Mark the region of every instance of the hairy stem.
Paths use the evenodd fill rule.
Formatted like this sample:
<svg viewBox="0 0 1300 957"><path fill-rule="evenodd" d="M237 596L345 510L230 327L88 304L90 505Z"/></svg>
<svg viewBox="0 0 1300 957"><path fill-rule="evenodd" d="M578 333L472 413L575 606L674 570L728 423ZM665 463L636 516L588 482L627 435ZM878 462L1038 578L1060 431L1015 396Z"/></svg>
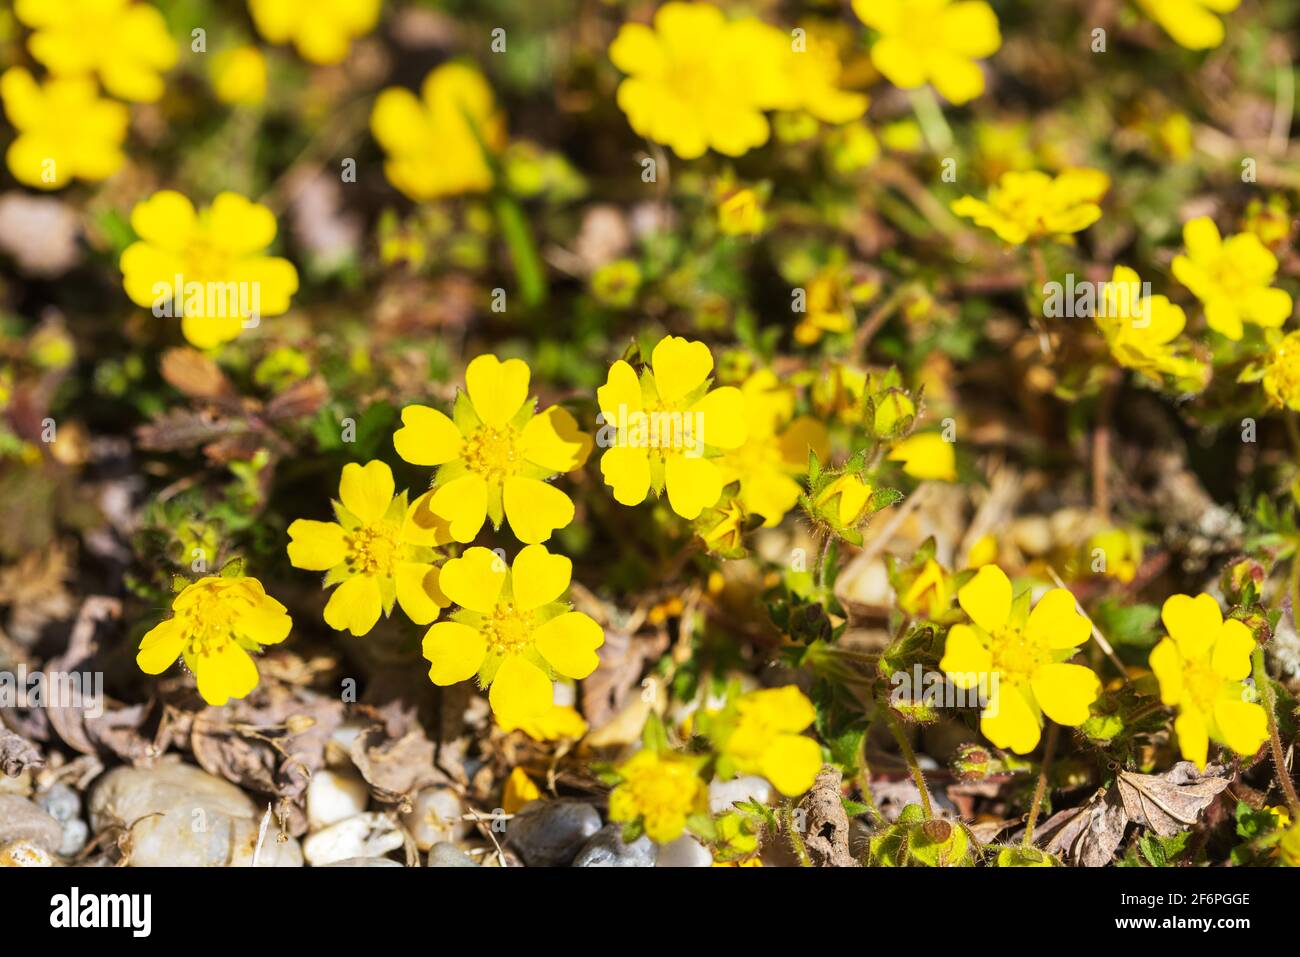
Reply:
<svg viewBox="0 0 1300 957"><path fill-rule="evenodd" d="M1022 845L1027 848L1032 846L1032 838L1046 790L1048 776L1052 760L1056 747L1059 730L1059 726L1053 722L1049 722L1044 749L1043 759L1036 784Z"/></svg>
<svg viewBox="0 0 1300 957"><path fill-rule="evenodd" d="M1252 667L1255 684L1259 691L1266 714L1269 734L1270 748L1278 782L1284 794L1293 819L1300 819L1300 799L1285 763L1285 752L1281 741L1276 714L1276 695L1265 668L1263 648L1258 646L1252 654Z"/></svg>
<svg viewBox="0 0 1300 957"><path fill-rule="evenodd" d="M897 717L886 710L885 720L912 774L914 781L920 794L924 815L927 820L933 818L933 810L929 791L924 778L923 772L918 763L914 752L907 740L906 735Z"/></svg>
<svg viewBox="0 0 1300 957"><path fill-rule="evenodd" d="M811 867L812 863L801 835L795 826L791 804L788 801L782 805L781 819L801 867Z"/></svg>

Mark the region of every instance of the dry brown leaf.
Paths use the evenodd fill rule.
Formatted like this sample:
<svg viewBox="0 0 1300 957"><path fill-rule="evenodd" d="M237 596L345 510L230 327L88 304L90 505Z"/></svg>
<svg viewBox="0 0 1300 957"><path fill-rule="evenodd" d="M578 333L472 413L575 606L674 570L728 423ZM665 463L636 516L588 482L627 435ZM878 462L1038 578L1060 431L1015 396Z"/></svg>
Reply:
<svg viewBox="0 0 1300 957"><path fill-rule="evenodd" d="M231 383L214 360L195 349L186 347L171 348L163 353L160 362L160 372L164 379L176 389L191 398L236 401L237 395Z"/></svg>
<svg viewBox="0 0 1300 957"><path fill-rule="evenodd" d="M1121 771L1115 784L1125 812L1130 821L1150 828L1162 837L1169 837L1195 824L1199 816L1230 783L1227 770L1221 766L1210 766L1202 774L1191 761L1182 761L1160 776Z"/></svg>

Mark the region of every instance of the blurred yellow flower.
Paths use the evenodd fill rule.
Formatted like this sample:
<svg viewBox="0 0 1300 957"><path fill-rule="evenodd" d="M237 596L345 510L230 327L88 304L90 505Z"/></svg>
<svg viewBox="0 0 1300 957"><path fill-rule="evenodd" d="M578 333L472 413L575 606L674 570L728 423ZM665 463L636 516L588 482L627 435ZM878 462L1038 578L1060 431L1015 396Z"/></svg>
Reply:
<svg viewBox="0 0 1300 957"><path fill-rule="evenodd" d="M1092 572L1126 583L1132 582L1143 559L1143 538L1133 529L1108 528L1091 535L1085 545L1087 565Z"/></svg>
<svg viewBox="0 0 1300 957"><path fill-rule="evenodd" d="M972 219L978 225L992 229L1003 241L1015 245L1037 238L1066 236L1087 228L1101 217L1100 200L1110 187L1109 176L1095 169L1075 168L1063 171L1054 178L1040 171L1009 171L1001 176L997 185L990 189L987 202L967 195L953 202L950 207L956 215Z"/></svg>
<svg viewBox="0 0 1300 957"><path fill-rule="evenodd" d="M1163 638L1151 652L1149 664L1159 684L1162 703L1178 710L1174 725L1182 756L1203 770L1207 761L1209 740L1213 740L1246 757L1255 754L1268 738L1267 717L1263 707L1253 699L1254 691L1243 681L1251 675L1251 656L1257 644L1249 628L1239 620L1224 620L1217 601L1207 593L1193 597L1180 594L1169 597L1160 614L1170 637Z"/></svg>
<svg viewBox="0 0 1300 957"><path fill-rule="evenodd" d="M657 496L666 490L672 510L690 521L719 500L723 486L723 473L712 455L741 446L748 434L743 394L733 386L709 390L714 360L707 344L667 335L653 348L650 366L639 376L627 362L619 359L610 368L606 384L596 391L601 414L602 473L616 500L630 506L642 503L653 488Z"/></svg>
<svg viewBox="0 0 1300 957"><path fill-rule="evenodd" d="M264 56L258 48L250 44L232 48L216 54L212 62L212 79L215 96L223 103L249 105L260 103L265 97L267 86L267 64Z"/></svg>
<svg viewBox="0 0 1300 957"><path fill-rule="evenodd" d="M174 67L179 53L162 14L151 4L129 0L16 0L14 10L18 19L35 31L27 43L33 58L56 77L80 77L96 74L108 94L130 102L154 102L161 97L165 87L161 74Z"/></svg>
<svg viewBox="0 0 1300 957"><path fill-rule="evenodd" d="M214 577L203 578L186 586L172 602L173 616L154 627L142 638L136 660L143 673L159 675L180 657L196 678L199 693L209 705L222 706L231 698L244 698L258 685L258 669L249 654L266 645L283 642L293 626L284 606L266 594L258 579L244 576Z"/></svg>
<svg viewBox="0 0 1300 957"><path fill-rule="evenodd" d="M851 529L856 527L869 512L874 489L856 474L846 473L835 478L818 493L814 503L815 508L835 527Z"/></svg>
<svg viewBox="0 0 1300 957"><path fill-rule="evenodd" d="M1239 377L1239 381L1262 381L1262 387L1272 405L1300 412L1300 331L1293 331L1282 337L1261 362L1254 363Z"/></svg>
<svg viewBox="0 0 1300 957"><path fill-rule="evenodd" d="M738 188L730 191L720 199L717 210L719 227L723 235L736 236L755 236L762 232L765 222L765 217L762 200L752 188Z"/></svg>
<svg viewBox="0 0 1300 957"><path fill-rule="evenodd" d="M121 148L129 123L129 110L122 104L99 97L94 81L89 78L51 78L39 85L25 68L13 67L0 76L0 93L6 114L17 134L6 150L6 162L13 176L24 185L50 191L68 186L74 178L89 181L103 180L117 171L126 160Z"/></svg>
<svg viewBox="0 0 1300 957"><path fill-rule="evenodd" d="M801 109L824 122L837 125L860 118L866 111L869 101L866 95L841 89L841 60L836 42L814 25L803 23L798 29L803 31L802 43L797 45L786 40L787 52L785 61L786 83L793 99L780 104L782 109Z"/></svg>
<svg viewBox="0 0 1300 957"><path fill-rule="evenodd" d="M733 774L757 774L767 778L778 791L789 797L797 796L810 789L822 765L821 748L815 740L802 733L813 724L816 714L811 702L795 685L758 690L741 695L735 702L735 716L728 715L711 733L729 776Z"/></svg>
<svg viewBox="0 0 1300 957"><path fill-rule="evenodd" d="M926 560L907 588L898 598L899 607L909 615L920 615L927 618L934 619L946 612L951 605L952 595L950 576L938 562L931 558Z"/></svg>
<svg viewBox="0 0 1300 957"><path fill-rule="evenodd" d="M508 814L515 814L525 806L533 801L541 798L541 793L536 784L527 774L522 767L515 766L509 775L503 790L502 809Z"/></svg>
<svg viewBox="0 0 1300 957"><path fill-rule="evenodd" d="M268 208L229 191L218 194L211 205L197 212L189 199L176 191L164 190L135 205L130 222L140 239L124 249L119 262L125 291L135 304L152 309L157 316L181 316L181 332L190 343L205 350L236 338L247 324L251 327L263 317L285 313L298 286L298 272L289 260L263 254L277 234L276 218Z"/></svg>
<svg viewBox="0 0 1300 957"><path fill-rule="evenodd" d="M577 740L582 738L588 730L588 724L573 706L553 704L549 708L537 716L518 722L504 720L498 714L498 723L503 731L521 730L535 741L555 741L563 739Z"/></svg>
<svg viewBox="0 0 1300 957"><path fill-rule="evenodd" d="M615 769L621 780L609 795L609 819L613 822L628 824L639 822L650 839L660 844L669 843L681 837L691 815L707 813L707 788L698 773L698 762L670 752L661 754L649 749L642 749Z"/></svg>
<svg viewBox="0 0 1300 957"><path fill-rule="evenodd" d="M297 568L326 572L324 587L337 585L324 610L324 619L330 627L359 636L369 633L381 615L390 615L395 601L415 624L429 624L449 602L438 587L439 574L432 549L449 541L442 529L423 526L416 520L414 507L408 507L406 491L397 496L389 465L375 459L364 466L350 462L342 469L338 500L333 504L337 523L298 519L288 527L290 562Z"/></svg>
<svg viewBox="0 0 1300 957"><path fill-rule="evenodd" d="M990 56L1001 47L1001 38L997 16L987 2L976 0L853 0L853 9L861 21L881 35L871 46L871 59L876 68L895 86L911 90L928 83L953 104L963 104L979 96L986 88L982 71L975 61Z"/></svg>
<svg viewBox="0 0 1300 957"><path fill-rule="evenodd" d="M1157 383L1166 375L1183 380L1202 378L1206 368L1200 363L1184 355L1176 340L1185 327L1185 312L1165 296L1142 296L1142 285L1137 273L1129 267L1116 266L1094 318L1116 362Z"/></svg>
<svg viewBox="0 0 1300 957"><path fill-rule="evenodd" d="M747 438L739 447L726 451L717 461L724 485L740 482L739 499L745 511L763 516L765 526L776 526L798 500L802 487L795 477L807 474L810 449L822 459L829 457L829 437L825 425L810 416L794 417L793 390L783 386L771 370L764 369L751 374L741 387L747 424Z"/></svg>
<svg viewBox="0 0 1300 957"><path fill-rule="evenodd" d="M1211 328L1232 340L1240 340L1244 332L1243 322L1266 328L1280 328L1292 314L1293 304L1291 296L1283 290L1271 287L1278 269L1278 258L1252 233L1237 234L1224 240L1213 220L1208 217L1199 217L1186 223L1183 232L1186 253L1175 257L1172 264L1172 273L1204 306L1206 320Z"/></svg>
<svg viewBox="0 0 1300 957"><path fill-rule="evenodd" d="M1210 49L1219 46L1224 38L1224 24L1215 14L1225 14L1236 10L1241 0L1137 0L1139 6L1167 32L1181 46L1194 50Z"/></svg>
<svg viewBox="0 0 1300 957"><path fill-rule="evenodd" d="M267 41L276 44L293 43L300 55L310 62L323 65L337 64L347 57L352 40L373 30L380 14L381 0L248 0L249 12L258 31Z"/></svg>
<svg viewBox="0 0 1300 957"><path fill-rule="evenodd" d="M739 156L767 141L770 127L763 112L794 99L785 70L791 50L790 36L751 17L729 22L721 10L709 3L672 1L656 10L653 27L635 23L624 24L608 50L612 64L628 75L617 88L617 102L635 133L670 147L682 159L696 159L710 149L729 156Z"/></svg>
<svg viewBox="0 0 1300 957"><path fill-rule="evenodd" d="M987 695L981 715L981 731L995 746L1023 754L1032 751L1039 741L1044 714L1061 725L1076 727L1088 719L1090 706L1100 694L1101 682L1087 666L1066 663L1091 634L1090 621L1077 611L1074 595L1064 588L1050 589L1029 612L1027 602L1013 603L1011 582L997 565L985 565L958 593L958 602L973 623L952 625L939 666L959 688L983 690Z"/></svg>
<svg viewBox="0 0 1300 957"><path fill-rule="evenodd" d="M461 557L447 561L441 568L440 583L443 592L461 608L449 620L433 624L423 639L423 655L431 664L429 676L436 685L451 685L477 675L481 687L489 688L489 703L498 720L515 728L542 718L553 704L553 673L577 680L589 676L598 664L596 649L604 643L603 630L593 619L560 600L570 583L572 564L568 558L549 553L543 545L528 545L521 550L509 569L496 553L482 547L469 547Z"/></svg>
<svg viewBox="0 0 1300 957"><path fill-rule="evenodd" d="M888 455L888 460L902 462L903 473L920 480L955 481L957 477L954 444L945 440L938 432L916 433L896 444Z"/></svg>
<svg viewBox="0 0 1300 957"><path fill-rule="evenodd" d="M447 63L431 71L422 83L420 99L404 88L387 88L376 97L370 120L372 133L387 155L383 169L391 185L415 201L489 190L493 183L493 173L485 152L496 153L505 147L507 138L504 117L498 109L490 86L477 69L460 63Z"/></svg>
<svg viewBox="0 0 1300 957"><path fill-rule="evenodd" d="M460 543L472 542L487 519L498 529L504 517L519 541L533 545L547 540L554 530L565 527L574 519L574 505L569 496L545 480L583 467L592 449L591 437L580 431L573 416L556 405L537 413L535 399L529 397L530 369L521 359L500 360L493 354L477 356L466 368L464 389L457 395L452 418L424 405L407 405L402 412L403 427L394 434L394 446L401 457L411 464L437 467L431 489L414 504L449 523L451 536Z"/></svg>

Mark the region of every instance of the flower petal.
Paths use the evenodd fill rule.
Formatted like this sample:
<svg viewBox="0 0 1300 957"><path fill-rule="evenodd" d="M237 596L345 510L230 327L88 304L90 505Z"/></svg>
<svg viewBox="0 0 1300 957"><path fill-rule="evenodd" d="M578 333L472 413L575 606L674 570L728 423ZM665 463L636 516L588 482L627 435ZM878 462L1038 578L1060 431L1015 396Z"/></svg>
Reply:
<svg viewBox="0 0 1300 957"><path fill-rule="evenodd" d="M1257 644L1249 628L1241 621L1234 619L1224 621L1212 650L1211 665L1216 673L1229 680L1238 681L1245 679L1251 672L1251 656Z"/></svg>
<svg viewBox="0 0 1300 957"><path fill-rule="evenodd" d="M1091 625L1088 619L1078 612L1076 599L1068 589L1056 588L1047 592L1030 613L1025 629L1025 638L1032 642L1043 642L1053 649L1075 648L1085 642L1091 634Z"/></svg>
<svg viewBox="0 0 1300 957"><path fill-rule="evenodd" d="M982 682L987 682L993 665L992 653L980 640L974 629L964 624L955 624L950 629L946 638L944 654L938 666L946 673L955 686L966 689L975 688Z"/></svg>
<svg viewBox="0 0 1300 957"><path fill-rule="evenodd" d="M503 661L493 680L489 694L489 702L494 713L504 720L520 723L537 718L552 705L553 685L549 678L535 665L521 657L512 654Z"/></svg>
<svg viewBox="0 0 1300 957"><path fill-rule="evenodd" d="M531 544L521 550L513 562L511 580L515 607L521 611L530 611L557 600L569 586L572 572L572 561L565 556L550 553L543 545Z"/></svg>
<svg viewBox="0 0 1300 957"><path fill-rule="evenodd" d="M195 671L199 693L208 704L215 706L225 705L230 698L243 698L257 686L259 678L256 666L249 654L234 641L226 641L215 650L197 659Z"/></svg>
<svg viewBox="0 0 1300 957"><path fill-rule="evenodd" d="M580 430L574 417L566 410L557 406L551 406L531 418L522 431L519 439L518 450L525 460L555 473L564 473L582 467L589 456L593 446L592 438Z"/></svg>
<svg viewBox="0 0 1300 957"><path fill-rule="evenodd" d="M494 552L486 548L476 546L466 550L462 556L447 561L442 565L439 583L444 594L453 602L464 608L487 615L495 608L506 577L507 569L503 560Z"/></svg>
<svg viewBox="0 0 1300 957"><path fill-rule="evenodd" d="M391 470L383 461L373 460L363 467L357 463L349 463L343 468L339 489L340 499L345 508L365 524L371 524L383 518L393 500L395 488Z"/></svg>
<svg viewBox="0 0 1300 957"><path fill-rule="evenodd" d="M343 528L337 524L311 520L299 519L289 525L288 532L291 540L287 547L288 555L293 566L304 570L323 571L332 568L344 561L346 549Z"/></svg>
<svg viewBox="0 0 1300 957"><path fill-rule="evenodd" d="M427 624L435 619L441 609L450 603L439 587L440 574L437 567L429 563L401 562L395 566L394 579L397 599L406 615L416 624Z"/></svg>
<svg viewBox="0 0 1300 957"><path fill-rule="evenodd" d="M783 734L775 737L770 746L763 751L760 764L760 773L770 781L777 790L787 797L799 796L811 788L822 765L821 748L815 740L805 735Z"/></svg>
<svg viewBox="0 0 1300 957"><path fill-rule="evenodd" d="M1158 681L1162 703L1168 706L1177 705L1183 698L1183 660L1176 643L1171 638L1163 638L1153 649L1149 657L1149 665Z"/></svg>
<svg viewBox="0 0 1300 957"><path fill-rule="evenodd" d="M671 406L690 392L702 385L714 367L713 357L707 345L699 341L691 341L681 337L665 336L655 347L652 354L651 364L659 397L666 405Z"/></svg>
<svg viewBox="0 0 1300 957"><path fill-rule="evenodd" d="M1249 756L1255 754L1268 738L1267 717L1263 707L1257 703L1228 698L1214 702L1214 716L1221 739L1227 746L1240 755Z"/></svg>
<svg viewBox="0 0 1300 957"><path fill-rule="evenodd" d="M599 665L599 659L594 650L604 643L603 629L591 618L580 612L569 612L543 623L533 632L534 644L538 651L557 672L569 678L579 679L588 677Z"/></svg>
<svg viewBox="0 0 1300 957"><path fill-rule="evenodd" d="M529 544L535 544L549 539L553 531L567 526L572 522L575 512L573 503L569 496L551 484L537 479L513 476L505 480L503 491L503 501L506 518L519 541Z"/></svg>
<svg viewBox="0 0 1300 957"><path fill-rule="evenodd" d="M1220 631L1223 622L1221 610L1216 600L1208 594L1201 594L1195 597L1177 594L1167 599L1162 608L1161 617L1170 635L1177 644L1184 659L1196 661L1208 655L1212 641Z"/></svg>
<svg viewBox="0 0 1300 957"><path fill-rule="evenodd" d="M520 359L509 359L503 363L495 355L485 354L477 357L469 363L465 375L467 391L476 412L485 425L495 428L501 428L512 418L528 398L530 371L528 365Z"/></svg>
<svg viewBox="0 0 1300 957"><path fill-rule="evenodd" d="M970 581L958 591L959 604L975 623L986 631L991 632L1005 625L1010 614L1012 602L1012 589L1010 581L1004 572L995 565L987 565L982 567Z"/></svg>
<svg viewBox="0 0 1300 957"><path fill-rule="evenodd" d="M184 628L176 618L170 618L158 624L143 636L136 659L138 665L144 673L152 675L160 674L173 664L181 654L186 644L186 637Z"/></svg>
<svg viewBox="0 0 1300 957"><path fill-rule="evenodd" d="M1025 690L1019 685L998 682L990 691L990 700L981 717L981 730L991 743L1000 748L1008 748L1018 754L1027 754L1037 746L1041 732L1041 720L1025 697Z"/></svg>
<svg viewBox="0 0 1300 957"><path fill-rule="evenodd" d="M1207 762L1209 738L1207 726L1203 716L1195 709L1185 709L1180 712L1174 723L1174 729L1177 736L1181 754L1186 759L1195 763L1199 769L1204 770Z"/></svg>
<svg viewBox="0 0 1300 957"><path fill-rule="evenodd" d="M403 426L393 436L394 447L401 458L411 464L425 466L438 466L459 458L463 443L462 435L450 418L438 410L422 405L408 405L402 409L401 415Z"/></svg>
<svg viewBox="0 0 1300 957"><path fill-rule="evenodd" d="M442 686L451 685L469 679L478 672L487 653L487 644L482 635L474 629L458 622L444 621L435 624L427 631L422 643L422 654L431 664L429 676L433 683Z"/></svg>
<svg viewBox="0 0 1300 957"><path fill-rule="evenodd" d="M695 428L695 440L723 449L736 448L743 444L747 435L748 425L745 414L745 403L743 395L739 389L729 386L712 390L691 407L690 412L698 416L698 424Z"/></svg>
<svg viewBox="0 0 1300 957"><path fill-rule="evenodd" d="M347 631L358 637L368 633L374 626L381 615L383 605L380 587L377 579L368 575L358 575L343 581L332 594L324 610L323 617L328 625L338 631Z"/></svg>
<svg viewBox="0 0 1300 957"><path fill-rule="evenodd" d="M1063 663L1052 663L1039 668L1031 677L1031 686L1039 706L1045 715L1061 725L1075 727L1086 721L1089 715L1089 707L1101 693L1101 682L1092 670L1082 665Z"/></svg>
<svg viewBox="0 0 1300 957"><path fill-rule="evenodd" d="M486 519L488 490L485 480L475 472L455 478L436 489L429 501L429 510L448 521L450 534L458 542L467 543L474 540Z"/></svg>
<svg viewBox="0 0 1300 957"><path fill-rule="evenodd" d="M712 460L679 454L670 456L665 463L665 483L670 504L675 512L683 518L693 521L703 510L717 503L722 491L722 475Z"/></svg>
<svg viewBox="0 0 1300 957"><path fill-rule="evenodd" d="M651 479L648 451L644 448L622 446L608 449L601 458L600 467L605 481L612 489L613 498L621 504L634 507L644 501L650 489Z"/></svg>

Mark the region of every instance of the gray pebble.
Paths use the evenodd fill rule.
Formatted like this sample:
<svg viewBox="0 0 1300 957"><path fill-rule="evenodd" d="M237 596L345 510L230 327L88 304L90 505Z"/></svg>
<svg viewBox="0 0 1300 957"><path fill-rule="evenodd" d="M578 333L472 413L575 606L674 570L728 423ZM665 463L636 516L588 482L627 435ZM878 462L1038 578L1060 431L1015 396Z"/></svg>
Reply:
<svg viewBox="0 0 1300 957"><path fill-rule="evenodd" d="M657 846L644 834L629 845L622 841L623 825L611 824L604 827L584 845L573 862L573 867L654 867L657 859Z"/></svg>
<svg viewBox="0 0 1300 957"><path fill-rule="evenodd" d="M61 783L56 783L47 790L36 796L36 803L51 816L62 824L65 824L78 816L81 808L80 799L76 792L66 785Z"/></svg>
<svg viewBox="0 0 1300 957"><path fill-rule="evenodd" d="M561 800L557 801L536 801L523 808L509 823L507 829L507 843L518 852L526 865L544 867L567 866L586 842L601 828L600 816L592 806L581 802Z"/></svg>
<svg viewBox="0 0 1300 957"><path fill-rule="evenodd" d="M355 857L336 861L323 865L325 867L402 867L402 864L389 858L379 857Z"/></svg>
<svg viewBox="0 0 1300 957"><path fill-rule="evenodd" d="M475 867L480 866L453 844L445 842L440 842L433 845L429 851L427 866L432 867Z"/></svg>
<svg viewBox="0 0 1300 957"><path fill-rule="evenodd" d="M51 852L57 851L63 841L63 830L58 821L31 801L15 795L0 795L0 846L19 841L26 841Z"/></svg>

